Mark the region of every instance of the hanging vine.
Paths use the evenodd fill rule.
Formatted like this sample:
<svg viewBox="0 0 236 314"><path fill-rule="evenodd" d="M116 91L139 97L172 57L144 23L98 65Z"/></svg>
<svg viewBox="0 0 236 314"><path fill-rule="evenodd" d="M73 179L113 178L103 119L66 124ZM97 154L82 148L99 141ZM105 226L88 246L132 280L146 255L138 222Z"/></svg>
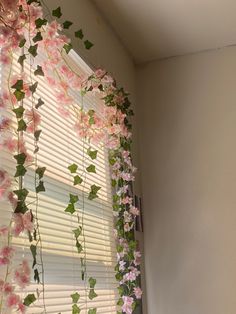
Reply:
<svg viewBox="0 0 236 314"><path fill-rule="evenodd" d="M133 114L127 94L122 88L118 88L115 82L106 71L99 69L87 77L81 77L69 64L67 56L72 48L71 40L64 35L64 30L70 28L73 23L68 20L61 22L62 14L60 6L52 11L52 17L49 22L44 16L40 1L27 0L3 0L0 4L0 61L7 76L7 83L1 93L0 102L1 117L0 122L0 146L14 157L16 170L14 175L0 168L0 199L5 199L12 207L13 211L9 220L9 225L0 227L0 238L2 246L0 250L0 266L4 274L0 281L0 313L5 313L6 308L24 313L31 304L42 298L42 313L47 313L45 301L45 284L43 258L43 247L38 216L40 205L40 193L46 192L43 178L47 167L38 164L38 153L40 149L40 135L44 130L40 128L41 118L40 113L43 108L44 100L36 95L39 83L38 77L43 76L52 87L58 103L58 113L65 118L73 115L75 122L73 126L75 133L83 142L83 169L81 170L76 163L70 164L67 169L73 178L73 185L81 190L83 207L85 197L91 202L99 196L101 187L95 184L91 184L89 193L85 193L86 174L97 172L94 162L99 151L91 149L93 144L108 149L112 176L112 187L114 188L113 207L115 218L115 235L117 243L117 255L116 276L120 298L117 303L123 313L132 314L143 294L138 284L140 273L139 267L141 255L136 249L136 243L134 235L134 221L139 212L134 203L129 187L134 179L135 168L132 164L131 153L131 126L129 119ZM70 193L68 205L64 212L76 217L78 224L77 228L72 230L75 246L80 258L81 266L81 279L84 283L85 294L91 300L97 297L96 288L96 279L87 274L86 242L83 223L83 210L80 214L76 207L80 195ZM28 260L24 257L18 266L14 262L15 249L12 244L14 239L24 233L27 234L33 262L33 277L38 286L37 290L23 298L21 293L15 293L15 287L23 289L30 284L31 272ZM87 94L97 92L103 101L103 113L101 118L94 110L87 110L79 105L71 95L71 90L81 93L82 98ZM29 190L25 187L24 179L28 172L33 172L34 192L33 201L29 201ZM80 313L81 309L79 305L80 291L71 293L73 314ZM75 37L82 42L87 50L94 45L84 37L82 29L75 32ZM26 137L33 141L34 149L32 156L28 153L25 142ZM21 67L21 73L13 74L13 65L18 54L17 62ZM86 309L89 314L97 313L97 308L90 308L86 298ZM25 76L24 67L25 62L30 65L29 75ZM90 161L89 166L85 167L85 159ZM47 57L38 60L38 54ZM85 151L85 142L90 147Z"/></svg>

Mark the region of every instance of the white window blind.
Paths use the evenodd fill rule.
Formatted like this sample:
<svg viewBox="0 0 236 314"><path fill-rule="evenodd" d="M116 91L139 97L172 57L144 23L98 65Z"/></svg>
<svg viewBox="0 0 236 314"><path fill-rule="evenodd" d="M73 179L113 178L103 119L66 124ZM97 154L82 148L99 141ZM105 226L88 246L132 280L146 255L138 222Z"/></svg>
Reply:
<svg viewBox="0 0 236 314"><path fill-rule="evenodd" d="M74 117L64 118L58 113L57 102L52 89L43 77L37 77L39 84L35 94L36 98L41 97L45 103L39 110L41 115L41 126L42 132L39 143L38 165L47 167L44 177L46 192L39 194L39 200L38 215L43 247L43 257L45 284L45 300L47 313L71 313L72 302L70 297L71 293L78 291L81 297L78 303L82 309L81 313L87 313L88 309L96 307L98 313L116 313L117 292L114 268L116 263L116 254L115 241L113 235L112 193L110 181L110 172L106 149L92 146L93 149L98 149L97 159L92 161L86 154L89 145L80 140L73 129ZM77 219L64 211L69 201L69 193L78 194L79 198L78 207L80 219L83 219L85 240L82 244L86 251L87 265L87 276L96 278L97 282L95 290L98 296L91 302L85 294L84 284L81 278L80 256L75 248L75 239L71 230L78 227ZM73 178L66 167L73 163L78 164L81 171L92 163L96 166L97 173L87 173L85 184L81 187L73 187ZM72 94L76 102L87 109L93 109L101 114L102 105L98 95L92 93L82 99L79 92ZM23 255L32 261L27 235L22 235L13 243L17 250L17 255L14 263L19 262ZM76 71L82 74L91 73L90 69L78 55L72 51L69 56L69 61ZM6 151L0 150L0 166L14 175L15 167L15 162ZM33 168L29 167L24 180L24 185L30 191L28 202L34 201L34 191ZM1 224L8 223L12 210L6 202L1 202ZM86 198L92 184L98 185L102 187L98 194L99 198L91 201ZM29 153L33 154L34 148L32 135L26 133L25 140ZM28 312L33 314L42 313L42 297ZM13 68L13 73L20 74L21 70L16 55ZM35 293L37 285L33 284L25 289L24 296L30 292ZM2 84L6 83L8 72L2 71ZM24 71L28 76L30 68L29 62L25 62ZM31 107L29 100L24 100L24 107ZM30 208L35 211L34 203Z"/></svg>

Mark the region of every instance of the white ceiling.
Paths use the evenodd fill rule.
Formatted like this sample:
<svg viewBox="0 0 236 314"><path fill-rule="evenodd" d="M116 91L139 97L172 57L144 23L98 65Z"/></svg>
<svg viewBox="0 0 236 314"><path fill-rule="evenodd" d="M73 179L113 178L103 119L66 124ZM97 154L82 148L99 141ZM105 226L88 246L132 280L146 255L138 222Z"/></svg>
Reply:
<svg viewBox="0 0 236 314"><path fill-rule="evenodd" d="M134 59L136 63L140 63L162 58L216 48L236 43L236 0L92 0L112 27Z"/></svg>

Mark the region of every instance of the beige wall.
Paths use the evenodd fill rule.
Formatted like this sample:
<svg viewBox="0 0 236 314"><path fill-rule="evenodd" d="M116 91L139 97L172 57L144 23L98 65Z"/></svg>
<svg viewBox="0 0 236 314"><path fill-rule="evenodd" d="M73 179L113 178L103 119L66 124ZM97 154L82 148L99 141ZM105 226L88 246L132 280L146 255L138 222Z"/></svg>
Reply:
<svg viewBox="0 0 236 314"><path fill-rule="evenodd" d="M145 254L148 308L148 314L236 314L236 308L236 48L227 48L215 52L175 58L159 62L153 62L138 68L138 101L140 148L145 217Z"/></svg>

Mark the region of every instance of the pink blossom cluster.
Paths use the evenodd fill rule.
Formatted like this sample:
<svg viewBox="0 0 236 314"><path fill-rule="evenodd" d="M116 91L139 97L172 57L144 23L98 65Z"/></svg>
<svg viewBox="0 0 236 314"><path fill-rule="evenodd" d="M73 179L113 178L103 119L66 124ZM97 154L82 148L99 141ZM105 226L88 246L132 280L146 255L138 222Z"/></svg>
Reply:
<svg viewBox="0 0 236 314"><path fill-rule="evenodd" d="M20 288L24 288L28 285L30 284L30 277L31 273L29 265L27 260L24 259L22 262L22 264L18 266L15 270L14 277L14 279L16 283Z"/></svg>
<svg viewBox="0 0 236 314"><path fill-rule="evenodd" d="M7 268L6 272L8 273L10 270L14 272L13 282L11 283L6 280L0 279L0 294L2 302L0 310L4 312L4 308L8 310L11 309L11 310L15 309L20 313L25 313L26 309L19 295L15 294L15 286L17 285L21 288L26 287L30 282L30 275L31 271L28 262L25 260L22 261L22 264L18 265L14 271L11 266L12 260L14 256L15 251L12 246L7 245L3 245L0 250L0 267L5 267ZM2 226L0 229L0 237L2 237L1 242L5 242L3 240L8 237L10 230L8 226Z"/></svg>
<svg viewBox="0 0 236 314"><path fill-rule="evenodd" d="M0 249L0 266L2 265L6 265L10 264L10 261L13 256L14 250L12 247L8 246L5 246Z"/></svg>
<svg viewBox="0 0 236 314"><path fill-rule="evenodd" d="M11 284L0 279L0 294L4 296L6 300L5 303L6 310L7 309L15 309L20 313L25 313L26 308L25 307L20 298L20 296L14 293L14 286Z"/></svg>
<svg viewBox="0 0 236 314"><path fill-rule="evenodd" d="M11 64L11 51L19 49L19 43L22 38L24 38L24 34L27 32L26 25L30 25L30 29L32 30L32 34L35 34L35 20L43 16L42 8L34 2L30 5L28 5L26 0L1 0L0 5L0 45L1 49L0 58L0 62L3 64Z"/></svg>
<svg viewBox="0 0 236 314"><path fill-rule="evenodd" d="M12 218L13 224L12 232L15 237L19 236L22 232L26 231L27 232L32 232L34 228L33 216L31 212L29 211L27 211L27 212L23 214L21 213L17 213L13 214L13 220Z"/></svg>

